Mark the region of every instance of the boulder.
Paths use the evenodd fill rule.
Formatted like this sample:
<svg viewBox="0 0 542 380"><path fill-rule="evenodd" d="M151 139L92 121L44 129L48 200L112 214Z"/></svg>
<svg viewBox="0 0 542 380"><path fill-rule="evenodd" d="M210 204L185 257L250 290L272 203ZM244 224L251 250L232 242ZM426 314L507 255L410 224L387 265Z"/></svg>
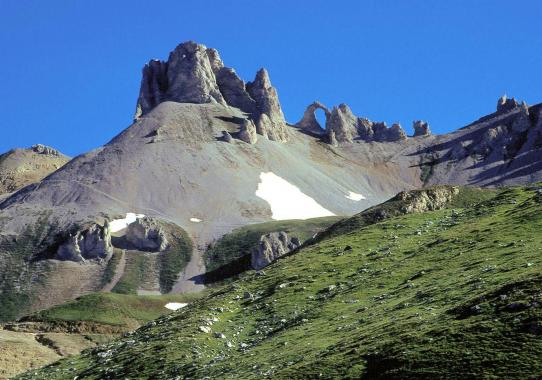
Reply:
<svg viewBox="0 0 542 380"><path fill-rule="evenodd" d="M61 244L58 248L54 258L60 260L66 260L79 262L91 259L103 259L113 253L113 247L111 243L111 236L109 224L107 221L103 227L97 224L95 224L86 230L78 231L74 234L69 235L65 242Z"/></svg>
<svg viewBox="0 0 542 380"><path fill-rule="evenodd" d="M430 125L426 122L421 120L418 120L413 122L414 136L413 134L414 137L431 135Z"/></svg>
<svg viewBox="0 0 542 380"><path fill-rule="evenodd" d="M252 251L251 258L251 265L255 270L259 270L265 267L275 260L300 246L300 241L295 237L289 238L286 232L282 231L280 232L275 232L264 235L261 236L258 246Z"/></svg>
<svg viewBox="0 0 542 380"><path fill-rule="evenodd" d="M132 245L135 249L143 251L161 252L165 250L169 245L166 235L159 223L151 217L136 218L136 221L128 225L125 236L126 241Z"/></svg>
<svg viewBox="0 0 542 380"><path fill-rule="evenodd" d="M221 135L220 140L226 142L231 143L233 142L233 138L229 132L224 130L222 132L222 137Z"/></svg>
<svg viewBox="0 0 542 380"><path fill-rule="evenodd" d="M247 143L251 144L255 144L257 141L257 134L256 127L253 122L253 121L248 119L244 119L241 125L239 133L239 139Z"/></svg>

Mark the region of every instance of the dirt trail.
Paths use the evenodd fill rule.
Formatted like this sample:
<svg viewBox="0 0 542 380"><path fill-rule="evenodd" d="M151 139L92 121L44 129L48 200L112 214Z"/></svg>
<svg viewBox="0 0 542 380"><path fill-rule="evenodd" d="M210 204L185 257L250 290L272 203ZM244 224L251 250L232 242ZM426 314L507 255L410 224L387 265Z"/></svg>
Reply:
<svg viewBox="0 0 542 380"><path fill-rule="evenodd" d="M115 270L115 273L113 277L109 283L105 285L102 289L103 292L111 292L112 290L122 277L124 273L126 265L126 250L122 250L121 257L117 266Z"/></svg>

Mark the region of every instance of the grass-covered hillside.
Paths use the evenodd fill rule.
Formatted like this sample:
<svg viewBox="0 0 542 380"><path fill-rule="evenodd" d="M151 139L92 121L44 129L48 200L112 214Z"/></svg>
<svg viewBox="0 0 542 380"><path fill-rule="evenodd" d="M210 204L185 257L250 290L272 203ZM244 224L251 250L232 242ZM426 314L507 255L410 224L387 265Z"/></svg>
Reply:
<svg viewBox="0 0 542 380"><path fill-rule="evenodd" d="M0 326L0 380L6 379L30 369L50 363L63 357L76 354L83 350L112 340L124 333L134 329L151 320L172 312L165 305L171 302L189 303L204 295L204 293L191 295L138 296L107 293L92 293L63 304L27 316L16 322L10 322Z"/></svg>
<svg viewBox="0 0 542 380"><path fill-rule="evenodd" d="M305 247L295 254L275 262L261 274L250 272L179 311L147 324L121 340L84 351L80 356L64 359L43 369L25 374L21 379L172 379L195 378L260 379L333 378L378 379L486 379L497 378L518 379L541 378L542 372L542 186L526 189L502 189L475 206L449 208L394 216L335 235Z"/></svg>
<svg viewBox="0 0 542 380"><path fill-rule="evenodd" d="M170 312L165 306L169 302L189 303L203 295L196 294L174 294L155 296L145 296L118 294L102 292L85 295L74 300L33 314L22 318L20 322L40 322L58 326L89 325L103 325L121 328L126 331Z"/></svg>
<svg viewBox="0 0 542 380"><path fill-rule="evenodd" d="M304 220L296 220L276 221L244 226L236 229L219 239L216 243L212 244L205 253L205 263L207 272L205 280L209 283L219 281L238 274L250 268L250 260L251 250L257 246L261 236L268 233L284 231L291 237L296 237L302 242L307 240L317 233L324 230L334 223L345 218L333 216L331 217L323 217Z"/></svg>

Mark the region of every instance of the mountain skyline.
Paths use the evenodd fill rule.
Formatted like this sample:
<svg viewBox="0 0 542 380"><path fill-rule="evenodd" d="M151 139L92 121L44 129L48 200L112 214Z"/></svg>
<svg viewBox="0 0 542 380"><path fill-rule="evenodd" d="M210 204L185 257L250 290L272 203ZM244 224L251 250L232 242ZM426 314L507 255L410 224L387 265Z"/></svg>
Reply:
<svg viewBox="0 0 542 380"><path fill-rule="evenodd" d="M484 2L464 8L461 2L437 9L419 2L387 4L343 2L334 7L324 2L290 4L286 14L282 2L264 2L257 6L242 1L209 9L193 4L184 8L171 2L162 2L160 7L150 8L144 1L127 8L121 3L110 6L53 3L46 6L36 3L31 6L9 1L4 6L1 27L1 43L7 57L0 64L5 77L0 94L0 110L3 115L2 128L12 131L0 141L0 151L42 143L73 156L100 146L131 124L143 65L150 56L165 60L172 47L180 40L194 40L219 49L226 64L237 69L241 78L248 82L262 65L268 69L279 94L286 120L293 124L300 120L307 105L318 99L329 107L343 102L349 104L356 115L393 123L398 121L410 135L412 120L423 119L429 122L434 133L446 133L461 127L494 110L496 99L505 93L533 105L541 101L536 92L542 81L535 71L541 58L532 54L542 44L535 31L538 3L527 1L511 9L500 2L490 8ZM106 15L97 22L99 9L107 9ZM31 93L36 94L38 101L31 101Z"/></svg>

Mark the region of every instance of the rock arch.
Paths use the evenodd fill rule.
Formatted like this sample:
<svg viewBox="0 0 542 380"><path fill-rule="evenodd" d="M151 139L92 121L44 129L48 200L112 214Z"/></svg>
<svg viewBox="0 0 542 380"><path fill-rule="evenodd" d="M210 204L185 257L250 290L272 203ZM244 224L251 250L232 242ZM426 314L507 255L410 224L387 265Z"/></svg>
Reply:
<svg viewBox="0 0 542 380"><path fill-rule="evenodd" d="M325 133L325 126L321 126L317 119L316 120L315 112L318 108L324 111L326 119L326 125L331 115L330 110L326 106L319 102L315 101L307 107L302 118L295 126L300 129L313 133L321 135Z"/></svg>

